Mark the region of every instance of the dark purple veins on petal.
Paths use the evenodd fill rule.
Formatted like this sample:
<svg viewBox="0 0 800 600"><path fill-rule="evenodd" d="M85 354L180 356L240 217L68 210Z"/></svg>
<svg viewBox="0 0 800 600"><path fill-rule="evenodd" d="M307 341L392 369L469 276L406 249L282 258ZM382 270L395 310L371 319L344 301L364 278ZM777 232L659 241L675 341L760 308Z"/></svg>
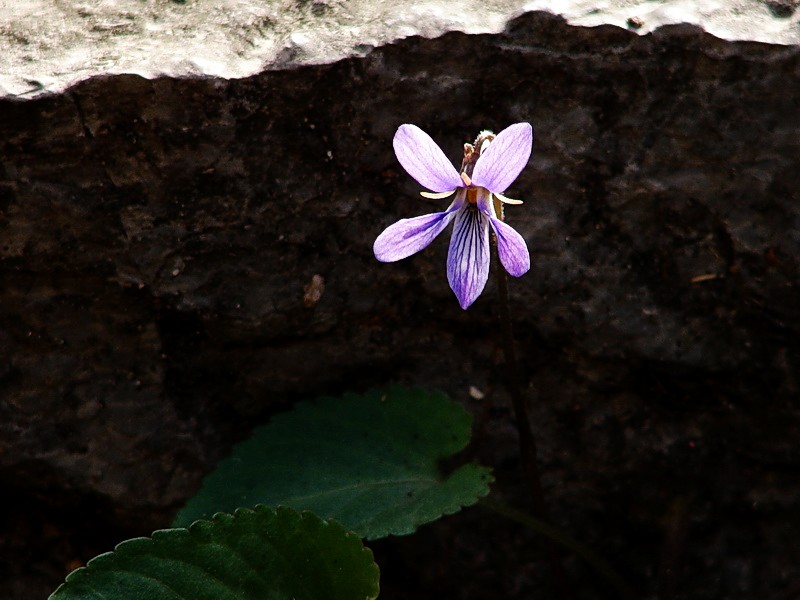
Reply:
<svg viewBox="0 0 800 600"><path fill-rule="evenodd" d="M482 291L488 278L489 264L488 218L473 206L465 206L457 215L451 240L448 257L448 280L462 308L466 309L475 301Z"/></svg>

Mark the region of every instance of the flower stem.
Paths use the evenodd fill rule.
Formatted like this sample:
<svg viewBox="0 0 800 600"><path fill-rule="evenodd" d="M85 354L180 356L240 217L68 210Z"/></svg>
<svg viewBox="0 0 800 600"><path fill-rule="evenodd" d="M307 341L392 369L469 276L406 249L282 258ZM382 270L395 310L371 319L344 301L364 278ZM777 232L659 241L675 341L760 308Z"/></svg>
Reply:
<svg viewBox="0 0 800 600"><path fill-rule="evenodd" d="M546 523L551 522L545 500L538 463L538 449L530 423L526 402L523 396L514 342L508 295L507 273L500 263L497 248L496 240L493 235L492 251L495 263L494 268L497 280L499 315L502 343L507 370L505 380L508 392L511 397L519 439L521 464L531 498L533 515L540 521ZM550 539L545 539L546 550L551 566L555 587L562 600L569 600L574 597L561 561L559 550Z"/></svg>

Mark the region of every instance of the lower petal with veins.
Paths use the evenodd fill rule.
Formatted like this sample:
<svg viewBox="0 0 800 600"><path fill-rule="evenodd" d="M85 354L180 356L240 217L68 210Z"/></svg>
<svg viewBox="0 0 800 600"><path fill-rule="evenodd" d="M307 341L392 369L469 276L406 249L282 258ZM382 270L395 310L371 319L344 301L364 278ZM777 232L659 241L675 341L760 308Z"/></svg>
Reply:
<svg viewBox="0 0 800 600"><path fill-rule="evenodd" d="M449 249L447 265L448 280L462 308L466 309L473 303L484 289L488 277L490 260L489 241L489 218L475 206L467 204L457 212Z"/></svg>

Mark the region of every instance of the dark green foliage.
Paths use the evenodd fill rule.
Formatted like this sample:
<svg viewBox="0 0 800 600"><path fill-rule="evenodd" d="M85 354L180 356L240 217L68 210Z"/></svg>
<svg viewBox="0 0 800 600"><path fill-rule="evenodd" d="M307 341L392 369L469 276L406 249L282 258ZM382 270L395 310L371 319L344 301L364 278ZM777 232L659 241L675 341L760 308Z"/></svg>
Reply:
<svg viewBox="0 0 800 600"><path fill-rule="evenodd" d="M325 518L335 518L348 529L370 539L411 533L419 526L472 504L488 493L491 476L489 468L467 464L444 477L437 463L464 448L470 439L471 417L458 405L441 394L412 389L392 388L363 395L347 395L343 398L323 398L316 402L298 405L293 411L276 416L268 426L260 427L207 477L201 490L178 515L175 525L184 525L218 511L231 511L240 506L267 505L285 505L311 511Z"/></svg>

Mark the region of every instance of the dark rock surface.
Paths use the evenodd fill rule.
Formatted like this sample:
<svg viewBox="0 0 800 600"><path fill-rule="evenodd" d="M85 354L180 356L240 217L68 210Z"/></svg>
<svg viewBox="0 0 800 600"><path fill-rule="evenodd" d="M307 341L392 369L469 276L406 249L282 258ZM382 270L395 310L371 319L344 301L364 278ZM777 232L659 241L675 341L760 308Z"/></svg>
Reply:
<svg viewBox="0 0 800 600"><path fill-rule="evenodd" d="M421 198L392 155L391 138L399 123L414 122L430 133L454 160L477 131L527 120L536 128L533 159L508 194L527 200L507 214L532 249L533 270L511 284L518 342L530 391L548 495L558 525L609 559L644 598L789 598L800 586L798 566L800 302L800 167L800 52L798 48L719 40L692 26L669 26L643 36L614 27L579 28L541 12L513 20L498 36L451 33L435 39L413 37L340 62L268 72L247 79L99 77L35 101L0 101L0 487L6 511L0 519L0 568L11 598L45 597L70 569L121 540L165 525L217 460L255 425L296 400L401 381L440 388L466 403L476 416L475 456L498 469L497 495L517 503L516 443L502 382L491 286L469 312L461 312L445 278L446 236L414 258L392 265L377 264L370 249L375 236L391 221L439 209ZM422 529L417 536L375 544L384 575L382 598L552 598L536 538L477 508ZM614 597L580 561L567 562L579 598ZM481 401L469 398L470 385L487 394Z"/></svg>

